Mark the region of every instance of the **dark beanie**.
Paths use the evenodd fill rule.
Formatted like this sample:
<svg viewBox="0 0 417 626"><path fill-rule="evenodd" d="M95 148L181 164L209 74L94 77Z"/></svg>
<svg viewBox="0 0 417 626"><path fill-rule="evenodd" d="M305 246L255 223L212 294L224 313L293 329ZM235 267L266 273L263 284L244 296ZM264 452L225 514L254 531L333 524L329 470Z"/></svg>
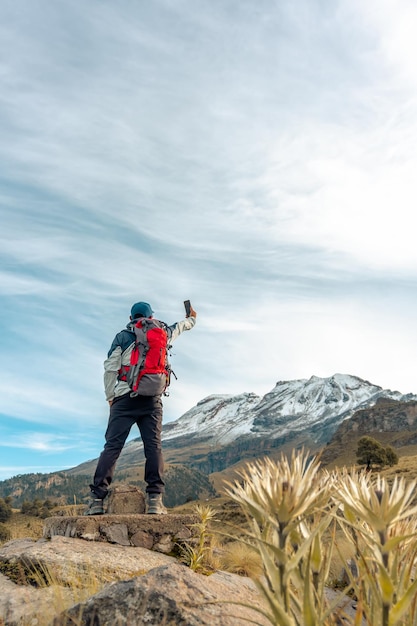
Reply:
<svg viewBox="0 0 417 626"><path fill-rule="evenodd" d="M131 317L134 319L138 317L145 317L147 318L152 316L153 315L153 311L151 307L148 303L144 302L138 302L133 305L131 309Z"/></svg>

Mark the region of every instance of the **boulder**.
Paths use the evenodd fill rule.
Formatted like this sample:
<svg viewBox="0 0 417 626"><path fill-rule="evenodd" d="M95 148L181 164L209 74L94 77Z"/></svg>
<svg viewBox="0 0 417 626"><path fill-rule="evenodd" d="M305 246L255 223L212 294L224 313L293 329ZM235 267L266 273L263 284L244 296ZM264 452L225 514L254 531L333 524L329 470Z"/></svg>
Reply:
<svg viewBox="0 0 417 626"><path fill-rule="evenodd" d="M52 536L50 540L42 539L36 541L31 539L23 539L10 541L0 547L0 564L20 564L24 567L35 567L40 570L44 569L52 571L56 580L62 584L69 585L73 582L75 575L84 572L90 575L94 574L100 579L108 582L117 579L134 577L160 565L175 562L175 558L140 547L125 546L83 541L82 539Z"/></svg>
<svg viewBox="0 0 417 626"><path fill-rule="evenodd" d="M255 585L252 580L223 572L218 572L210 576L195 573L185 566L177 563L172 563L151 570L145 575L109 585L86 601L75 606L62 613L53 622L53 626L90 626L95 623L104 626L113 626L117 624L129 624L129 626L155 626L159 625L170 626L246 626L251 621L261 626L271 624L256 609L265 609Z"/></svg>
<svg viewBox="0 0 417 626"><path fill-rule="evenodd" d="M250 622L263 626L271 623L255 609L265 609L264 601L251 579L220 571L208 576L196 573L170 556L144 548L54 535L49 539L23 539L10 541L0 547L0 568L7 576L0 573L0 626L81 626L127 624L131 626L155 625L174 626L245 626ZM9 578L12 573L29 572L34 569L45 574L52 586L44 588L35 588L18 584ZM328 600L338 602L354 622L355 607L351 600L331 589L327 590Z"/></svg>
<svg viewBox="0 0 417 626"><path fill-rule="evenodd" d="M52 574L53 586L39 589L19 585L0 574L0 623L9 626L28 624L67 626L128 624L132 626L143 624L187 625L246 626L248 617L258 624L268 624L251 608L240 606L240 603L261 607L263 603L252 580L219 571L209 577L195 573L172 557L140 547L126 546L52 535L50 540L43 539L36 541L30 539L14 540L0 547L0 566L18 564L25 568L31 567ZM101 591L88 594L94 575L101 581Z"/></svg>
<svg viewBox="0 0 417 626"><path fill-rule="evenodd" d="M80 597L88 597L89 589L93 590L90 595L110 581L130 578L148 572L150 569L176 561L173 557L138 547L114 545L106 543L97 543L57 536L53 536L50 540L19 539L10 541L0 547L0 570L7 572L21 572L21 578L27 573L37 571L45 574L53 584L44 588L37 588L27 585L17 584L4 575L0 574L0 625L14 626L50 624L55 616L65 607L80 601Z"/></svg>

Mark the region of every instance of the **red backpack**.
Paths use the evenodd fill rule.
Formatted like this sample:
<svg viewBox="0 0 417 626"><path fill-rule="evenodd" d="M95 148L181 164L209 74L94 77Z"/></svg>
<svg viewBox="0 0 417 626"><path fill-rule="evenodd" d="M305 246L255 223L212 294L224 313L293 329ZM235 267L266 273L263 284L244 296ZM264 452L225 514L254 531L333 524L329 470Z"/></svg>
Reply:
<svg viewBox="0 0 417 626"><path fill-rule="evenodd" d="M139 395L152 396L164 394L170 382L171 369L168 360L168 337L166 324L152 318L141 318L136 322L134 329L136 337L130 360L130 366L126 373L126 381L132 390L130 396L134 397Z"/></svg>

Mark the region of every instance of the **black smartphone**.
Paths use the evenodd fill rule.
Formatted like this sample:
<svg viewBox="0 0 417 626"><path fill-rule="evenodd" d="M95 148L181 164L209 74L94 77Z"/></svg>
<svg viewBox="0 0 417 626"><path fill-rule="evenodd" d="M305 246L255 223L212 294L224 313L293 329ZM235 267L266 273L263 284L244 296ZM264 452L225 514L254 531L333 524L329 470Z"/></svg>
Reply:
<svg viewBox="0 0 417 626"><path fill-rule="evenodd" d="M190 300L186 300L185 299L184 304L186 315L187 317L190 316L191 312L191 305Z"/></svg>

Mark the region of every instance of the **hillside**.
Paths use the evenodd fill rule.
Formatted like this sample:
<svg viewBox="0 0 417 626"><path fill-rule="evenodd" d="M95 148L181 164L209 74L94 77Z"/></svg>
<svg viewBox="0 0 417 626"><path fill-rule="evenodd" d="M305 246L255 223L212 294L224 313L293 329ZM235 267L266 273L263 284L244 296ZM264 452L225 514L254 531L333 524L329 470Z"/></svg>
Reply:
<svg viewBox="0 0 417 626"><path fill-rule="evenodd" d="M19 508L24 501L31 501L35 499L44 500L48 499L63 505L68 504L81 503L89 497L89 483L91 479L91 474L72 473L67 471L57 473L43 474L29 474L17 476L0 482L0 497L12 496L13 500L13 506ZM180 465L167 465L165 475L166 491L165 500L166 506L173 507L191 500L202 499L215 495L215 491L208 477L202 473ZM126 470L118 471L114 485L123 482L139 486L144 491L146 486L143 480L143 467L134 466Z"/></svg>
<svg viewBox="0 0 417 626"><path fill-rule="evenodd" d="M396 449L397 453L401 455L411 455L417 453L417 401L413 400L404 402L384 398L380 398L374 406L359 410L348 420L340 424L328 444L324 448L322 456L322 463L329 465L337 464L337 465L354 463L355 457L355 452L358 440L365 435L370 436L385 445L389 444Z"/></svg>

